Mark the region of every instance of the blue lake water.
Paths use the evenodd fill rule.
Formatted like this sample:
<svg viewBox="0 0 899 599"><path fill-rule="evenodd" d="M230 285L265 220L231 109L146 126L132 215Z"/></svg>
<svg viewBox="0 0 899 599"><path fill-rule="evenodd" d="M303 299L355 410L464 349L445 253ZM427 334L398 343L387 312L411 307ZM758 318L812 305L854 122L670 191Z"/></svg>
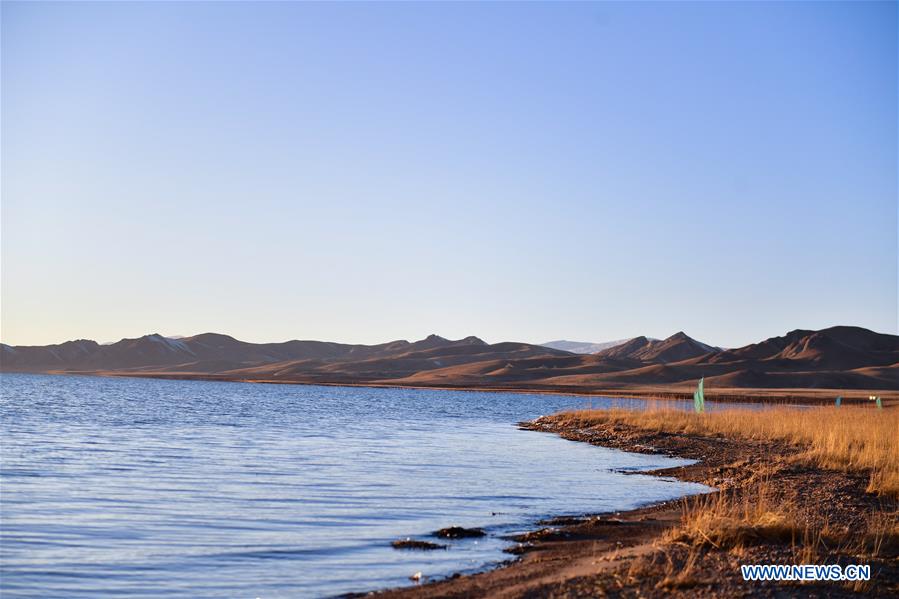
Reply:
<svg viewBox="0 0 899 599"><path fill-rule="evenodd" d="M621 452L564 440L554 435L518 430L514 423L567 408L610 405L614 400L553 395L358 388L13 374L0 376L2 431L0 482L0 593L4 597L164 596L169 597L316 597L409 584L408 576L419 571L434 577L476 570L509 558L503 536L528 529L546 516L620 510L705 490L702 486L619 472L673 466L686 461ZM393 550L390 541L407 537L426 539L431 531L451 525L485 527L487 538L455 541L446 551L416 552Z"/></svg>

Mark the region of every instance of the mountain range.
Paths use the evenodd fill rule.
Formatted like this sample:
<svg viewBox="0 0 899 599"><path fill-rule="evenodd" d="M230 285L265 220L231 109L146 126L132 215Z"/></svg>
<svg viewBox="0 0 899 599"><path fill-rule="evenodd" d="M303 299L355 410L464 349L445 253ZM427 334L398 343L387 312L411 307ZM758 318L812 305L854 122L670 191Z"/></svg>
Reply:
<svg viewBox="0 0 899 599"><path fill-rule="evenodd" d="M542 343L541 345L548 348L557 349L577 354L590 354L597 353L603 350L618 346L631 341L631 338L612 341L602 342L584 342L564 340L559 340Z"/></svg>
<svg viewBox="0 0 899 599"><path fill-rule="evenodd" d="M474 336L452 341L435 335L413 342L403 340L371 345L296 340L279 343L247 343L217 332L177 338L153 334L104 345L86 339L45 346L0 346L0 371L105 374L282 382L497 388L567 391L600 391L640 387L687 387L704 375L708 387L733 388L803 388L899 390L899 336L879 333L858 327L838 326L817 331L800 330L735 349L721 349L696 340L682 332L660 340L642 336L606 344L594 353L577 353L583 347L550 347L517 342L487 343Z"/></svg>

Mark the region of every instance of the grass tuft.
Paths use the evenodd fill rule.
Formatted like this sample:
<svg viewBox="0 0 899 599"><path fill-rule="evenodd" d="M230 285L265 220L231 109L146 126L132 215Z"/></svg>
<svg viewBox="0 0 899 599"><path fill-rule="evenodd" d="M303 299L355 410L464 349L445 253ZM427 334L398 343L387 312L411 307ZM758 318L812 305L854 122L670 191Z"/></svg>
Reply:
<svg viewBox="0 0 899 599"><path fill-rule="evenodd" d="M684 513L681 527L670 530L668 540L683 542L694 545L710 545L719 549L738 549L746 546L772 541L794 542L804 533L799 524L797 498L774 492L774 486L766 480L759 483L751 494L723 491L693 499L687 499L684 503Z"/></svg>

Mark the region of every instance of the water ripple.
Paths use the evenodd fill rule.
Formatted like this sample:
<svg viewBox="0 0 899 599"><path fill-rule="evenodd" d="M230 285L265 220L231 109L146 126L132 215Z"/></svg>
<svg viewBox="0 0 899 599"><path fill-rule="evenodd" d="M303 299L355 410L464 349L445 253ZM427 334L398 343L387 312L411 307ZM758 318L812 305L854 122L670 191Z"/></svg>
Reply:
<svg viewBox="0 0 899 599"><path fill-rule="evenodd" d="M585 406L583 398L545 395L271 385L5 374L0 377L2 421L2 526L0 530L0 592L7 597L236 597L272 596L313 597L405 584L410 573L422 571L431 576L471 570L505 559L502 536L528 528L544 516L625 509L695 491L700 487L629 472L684 463L662 457L634 455L567 441L552 435L517 430L513 423L564 408ZM395 538L427 538L432 531L450 525L485 527L490 534L483 539L451 541L447 552L400 552L388 545ZM611 404L593 397L593 405Z"/></svg>

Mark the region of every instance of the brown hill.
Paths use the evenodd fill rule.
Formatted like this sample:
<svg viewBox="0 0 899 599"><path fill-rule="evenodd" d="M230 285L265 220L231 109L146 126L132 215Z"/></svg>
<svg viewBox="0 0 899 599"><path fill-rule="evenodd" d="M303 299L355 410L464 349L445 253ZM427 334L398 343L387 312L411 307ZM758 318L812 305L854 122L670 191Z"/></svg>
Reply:
<svg viewBox="0 0 899 599"><path fill-rule="evenodd" d="M593 355L605 358L632 358L639 352L647 351L651 346L653 341L644 336L639 336L630 340L623 344L598 352Z"/></svg>
<svg viewBox="0 0 899 599"><path fill-rule="evenodd" d="M378 354L366 359L345 359L288 361L262 365L247 369L230 370L227 374L240 377L252 376L276 380L306 380L360 382L403 378L435 370L462 365L490 363L498 360L515 361L538 356L549 358L567 355L566 352L523 343L509 343L487 344L477 338L468 338L457 341L428 339L428 343L418 342L414 343L400 353Z"/></svg>
<svg viewBox="0 0 899 599"><path fill-rule="evenodd" d="M853 363L861 365L884 365L896 362L896 352L899 352L899 336L878 333L859 327L837 326L818 331L802 330L794 330L781 337L773 337L761 342L736 349L723 351L709 360L713 362L729 362L753 359L760 360L782 359L808 361L821 365L826 364L842 369Z"/></svg>
<svg viewBox="0 0 899 599"><path fill-rule="evenodd" d="M675 362L707 355L717 353L718 349L692 339L683 332L679 332L664 340L653 342L644 350L636 353L633 357L648 362L659 362L664 363Z"/></svg>
<svg viewBox="0 0 899 599"><path fill-rule="evenodd" d="M643 336L634 338L626 343L595 354L602 357L615 358L627 358L639 360L645 362L662 363L677 362L688 359L718 353L719 349L697 341L681 331L663 340L651 340Z"/></svg>
<svg viewBox="0 0 899 599"><path fill-rule="evenodd" d="M248 366L274 363L291 360L365 359L398 355L412 351L441 347L470 346L481 346L485 343L473 336L457 341L450 341L434 335L412 344L404 340L375 345L354 345L328 342L295 340L279 343L266 343L262 344L243 342L227 335L212 333L175 339L153 334L134 339L125 339L109 345L100 345L93 341L78 340L57 345L38 347L4 345L0 363L4 370L42 371L47 370L112 370L138 368L170 367L193 364L198 368L217 370L219 365Z"/></svg>
<svg viewBox="0 0 899 599"><path fill-rule="evenodd" d="M413 343L404 340L375 345L354 345L315 341L293 341L263 344L243 342L226 335L207 333L175 340L155 334L103 346L91 341L79 341L44 347L12 346L4 345L0 354L0 367L6 371L130 372L139 373L168 372L222 374L253 377L331 379L365 381L375 378L408 376L417 372L465 363L497 359L514 360L537 356L557 357L572 355L567 352L523 343L500 343L490 345L474 336L452 341L433 334Z"/></svg>
<svg viewBox="0 0 899 599"><path fill-rule="evenodd" d="M120 373L141 375L305 382L542 389L584 391L633 388L639 386L687 386L704 376L711 387L794 388L833 388L899 390L899 337L856 327L839 326L819 331L797 330L740 348L721 350L698 341L681 332L661 341L640 337L596 354L576 354L536 345L509 342L489 344L473 336L453 341L434 335L412 343L402 340L372 346L297 340L280 343L247 343L226 335L210 333L175 340L153 334L104 346L91 341L81 340L43 347L1 346L0 367L3 371Z"/></svg>
<svg viewBox="0 0 899 599"><path fill-rule="evenodd" d="M97 342L89 340L75 340L60 344L44 346L22 346L14 347L4 344L0 350L0 367L5 370L14 370L18 369L40 371L48 367L64 367L68 365L81 364L98 351L101 346Z"/></svg>

